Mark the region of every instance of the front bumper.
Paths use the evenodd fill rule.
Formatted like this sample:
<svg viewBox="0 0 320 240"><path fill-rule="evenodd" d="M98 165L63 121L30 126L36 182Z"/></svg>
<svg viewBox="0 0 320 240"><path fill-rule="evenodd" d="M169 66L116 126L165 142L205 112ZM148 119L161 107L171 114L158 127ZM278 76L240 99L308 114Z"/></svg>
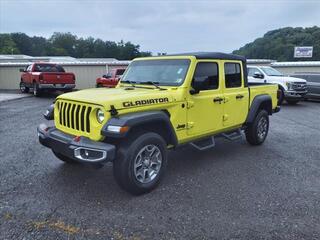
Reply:
<svg viewBox="0 0 320 240"><path fill-rule="evenodd" d="M285 91L285 98L288 99L301 99L307 94L307 90L303 91L299 91L289 90L290 91Z"/></svg>
<svg viewBox="0 0 320 240"><path fill-rule="evenodd" d="M67 89L71 89L75 88L75 84L39 84L39 89L53 89L58 90L62 89L60 90Z"/></svg>
<svg viewBox="0 0 320 240"><path fill-rule="evenodd" d="M97 142L85 137L78 137L64 133L56 128L54 127L47 127L44 123L38 126L37 130L39 141L42 145L47 147L67 157L79 162L90 163L96 164L97 163L105 163L114 160L116 153L116 146L102 142Z"/></svg>

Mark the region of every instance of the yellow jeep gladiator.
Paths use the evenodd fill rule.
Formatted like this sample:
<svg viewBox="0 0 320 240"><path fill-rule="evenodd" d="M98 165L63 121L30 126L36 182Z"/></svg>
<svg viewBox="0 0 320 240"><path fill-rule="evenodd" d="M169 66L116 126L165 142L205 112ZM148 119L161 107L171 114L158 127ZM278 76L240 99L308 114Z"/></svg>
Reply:
<svg viewBox="0 0 320 240"><path fill-rule="evenodd" d="M277 85L267 84L248 86L246 61L244 57L229 54L210 52L204 53L192 53L134 59L127 69L117 87L113 89L89 89L60 95L44 115L49 120L54 119L55 126L51 128L42 123L37 129L40 143L46 147L51 148L56 157L67 163L75 163L79 162L97 165L112 161L115 179L122 188L133 194L140 194L150 191L156 187L164 174L167 163L167 151L180 145L188 143L200 150L206 149L214 146L214 137L223 136L229 139L236 139L244 133L248 142L253 145L261 145L267 137L269 126L269 116L281 109L277 105Z"/></svg>

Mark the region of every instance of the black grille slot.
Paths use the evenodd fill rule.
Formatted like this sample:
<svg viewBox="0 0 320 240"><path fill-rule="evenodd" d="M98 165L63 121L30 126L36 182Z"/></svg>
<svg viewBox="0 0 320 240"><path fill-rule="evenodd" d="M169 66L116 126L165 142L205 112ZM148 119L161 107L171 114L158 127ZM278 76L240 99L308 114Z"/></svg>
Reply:
<svg viewBox="0 0 320 240"><path fill-rule="evenodd" d="M81 131L85 131L84 126L85 112L85 106L82 106L81 113Z"/></svg>
<svg viewBox="0 0 320 240"><path fill-rule="evenodd" d="M79 105L77 105L76 112L76 129L79 130L80 128L79 124L79 120L80 114L79 114L81 106Z"/></svg>
<svg viewBox="0 0 320 240"><path fill-rule="evenodd" d="M91 107L88 107L86 115L86 131L89 132L90 132L90 117L89 119L90 113L92 109Z"/></svg>

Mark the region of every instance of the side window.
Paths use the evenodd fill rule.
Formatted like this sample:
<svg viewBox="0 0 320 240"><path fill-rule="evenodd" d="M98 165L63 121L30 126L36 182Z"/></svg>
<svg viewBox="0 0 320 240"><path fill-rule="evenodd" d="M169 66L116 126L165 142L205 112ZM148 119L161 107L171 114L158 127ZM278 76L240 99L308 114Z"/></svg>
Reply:
<svg viewBox="0 0 320 240"><path fill-rule="evenodd" d="M126 69L118 69L116 73L116 77L118 77L122 76L125 70Z"/></svg>
<svg viewBox="0 0 320 240"><path fill-rule="evenodd" d="M250 67L248 69L248 76L253 77L254 74L257 73L262 74L262 73L258 68L254 68Z"/></svg>
<svg viewBox="0 0 320 240"><path fill-rule="evenodd" d="M197 64L192 83L192 87L200 91L203 90L208 90L217 89L219 86L218 68L218 64L217 63L209 62L201 62Z"/></svg>
<svg viewBox="0 0 320 240"><path fill-rule="evenodd" d="M26 70L26 71L31 72L32 66L33 65L29 65Z"/></svg>
<svg viewBox="0 0 320 240"><path fill-rule="evenodd" d="M239 63L226 63L224 64L225 74L225 84L226 88L232 88L241 87L242 83L242 80L241 67Z"/></svg>

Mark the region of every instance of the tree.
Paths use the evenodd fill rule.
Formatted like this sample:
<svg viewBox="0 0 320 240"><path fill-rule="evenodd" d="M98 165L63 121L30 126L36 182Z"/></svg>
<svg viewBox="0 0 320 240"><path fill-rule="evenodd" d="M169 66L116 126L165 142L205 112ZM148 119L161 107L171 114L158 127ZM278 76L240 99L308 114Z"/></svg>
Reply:
<svg viewBox="0 0 320 240"><path fill-rule="evenodd" d="M78 38L77 36L70 33L62 33L56 32L48 39L36 36L30 37L23 33L0 34L0 53L5 54L15 54L20 53L35 56L46 56L50 55L55 56L70 56L78 58L113 58L130 60L136 57L145 56L150 56L152 52L144 52L140 51L140 46L129 42L121 41L117 43L112 41L104 41L101 39L96 39L92 37L85 38Z"/></svg>
<svg viewBox="0 0 320 240"><path fill-rule="evenodd" d="M0 54L19 54L20 52L15 43L12 39L10 34L0 34Z"/></svg>

